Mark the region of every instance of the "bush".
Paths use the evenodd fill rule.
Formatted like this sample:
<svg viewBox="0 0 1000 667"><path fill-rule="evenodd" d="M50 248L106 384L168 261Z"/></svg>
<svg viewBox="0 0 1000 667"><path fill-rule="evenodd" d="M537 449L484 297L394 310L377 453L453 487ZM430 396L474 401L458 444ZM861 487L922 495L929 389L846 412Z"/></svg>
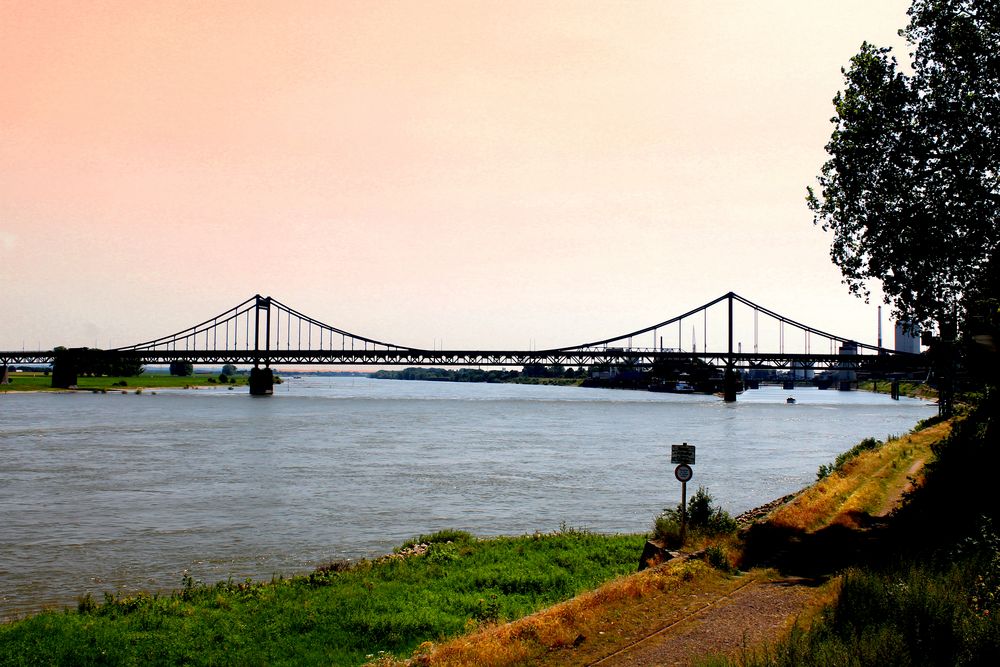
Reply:
<svg viewBox="0 0 1000 667"><path fill-rule="evenodd" d="M461 544L475 541L476 538L470 533L466 531L451 529L446 529L430 534L420 535L404 543L399 547L395 549L397 553L414 547L419 544L433 545L436 544L452 543Z"/></svg>
<svg viewBox="0 0 1000 667"><path fill-rule="evenodd" d="M881 447L884 443L872 437L867 437L849 450L838 455L833 463L820 465L817 471L817 481L824 479L833 473L842 469L845 464L865 451L875 450ZM897 438L891 435L887 438L890 440Z"/></svg>
<svg viewBox="0 0 1000 667"><path fill-rule="evenodd" d="M734 533L737 528L736 522L724 509L713 506L712 497L704 487L700 487L688 501L687 512L687 527L689 533L711 536ZM680 547L680 530L683 508L679 503L676 508L667 508L654 521L653 538L664 541L668 547Z"/></svg>
<svg viewBox="0 0 1000 667"><path fill-rule="evenodd" d="M705 557L708 564L714 568L727 573L732 573L734 570L729 560L727 552L723 547L716 545L711 545L705 549Z"/></svg>
<svg viewBox="0 0 1000 667"><path fill-rule="evenodd" d="M673 510L665 510L664 513L654 519L654 524L652 536L655 540L662 541L667 548L677 548L682 546L681 539L681 525L679 515L675 514Z"/></svg>

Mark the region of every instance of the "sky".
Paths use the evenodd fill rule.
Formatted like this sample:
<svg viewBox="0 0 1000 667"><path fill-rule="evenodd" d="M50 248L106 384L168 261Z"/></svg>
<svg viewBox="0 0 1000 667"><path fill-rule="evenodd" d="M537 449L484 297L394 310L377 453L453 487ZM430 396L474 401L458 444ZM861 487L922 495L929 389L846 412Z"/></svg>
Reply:
<svg viewBox="0 0 1000 667"><path fill-rule="evenodd" d="M49 349L55 345L114 347L156 338L212 317L256 293L269 295L317 319L359 334L414 347L464 349L557 347L608 337L662 321L730 291L819 329L875 343L877 308L849 294L829 256L831 236L813 224L804 197L826 158L833 96L843 85L841 70L865 40L907 53L897 32L907 21L905 0L612 1L297 1L0 0L0 350Z"/></svg>

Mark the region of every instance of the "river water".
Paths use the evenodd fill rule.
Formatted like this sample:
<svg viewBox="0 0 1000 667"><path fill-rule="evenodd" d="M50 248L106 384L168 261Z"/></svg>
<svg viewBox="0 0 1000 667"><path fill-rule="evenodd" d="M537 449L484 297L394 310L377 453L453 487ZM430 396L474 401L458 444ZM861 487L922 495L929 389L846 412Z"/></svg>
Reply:
<svg viewBox="0 0 1000 667"><path fill-rule="evenodd" d="M690 492L702 484L733 515L813 482L816 469L864 437L903 433L935 411L925 402L864 393L768 387L742 394L734 405L714 397L568 387L399 381L304 376L277 386L274 397L251 398L242 390L159 390L154 394L0 394L0 618L9 618L50 605L72 605L82 594L177 589L185 573L206 582L302 572L334 559L368 557L388 552L407 538L445 528L461 528L481 536L553 531L565 526L608 532L647 532L656 513L679 501L680 487L669 464L670 445L684 441L698 448Z"/></svg>

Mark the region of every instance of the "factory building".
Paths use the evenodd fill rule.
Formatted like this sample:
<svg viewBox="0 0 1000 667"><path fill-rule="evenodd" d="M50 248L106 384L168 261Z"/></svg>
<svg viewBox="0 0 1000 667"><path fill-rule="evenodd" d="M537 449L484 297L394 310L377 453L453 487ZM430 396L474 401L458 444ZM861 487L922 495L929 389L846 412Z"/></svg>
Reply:
<svg viewBox="0 0 1000 667"><path fill-rule="evenodd" d="M910 329L908 323L904 322L897 322L895 326L895 343L894 350L900 352L918 354L920 353L920 338L919 329L915 326Z"/></svg>

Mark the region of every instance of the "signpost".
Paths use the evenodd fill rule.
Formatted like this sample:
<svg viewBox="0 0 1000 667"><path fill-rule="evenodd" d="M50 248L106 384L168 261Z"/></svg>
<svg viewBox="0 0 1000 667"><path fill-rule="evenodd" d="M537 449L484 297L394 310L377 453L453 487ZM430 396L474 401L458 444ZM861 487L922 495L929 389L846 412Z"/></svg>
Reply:
<svg viewBox="0 0 1000 667"><path fill-rule="evenodd" d="M675 471L675 478L682 483L681 516L681 534L680 538L682 546L686 537L686 521L687 517L686 500L686 483L692 479L693 475L693 471L690 466L695 464L695 446L690 446L686 442L680 445L671 445L671 464L677 464Z"/></svg>

